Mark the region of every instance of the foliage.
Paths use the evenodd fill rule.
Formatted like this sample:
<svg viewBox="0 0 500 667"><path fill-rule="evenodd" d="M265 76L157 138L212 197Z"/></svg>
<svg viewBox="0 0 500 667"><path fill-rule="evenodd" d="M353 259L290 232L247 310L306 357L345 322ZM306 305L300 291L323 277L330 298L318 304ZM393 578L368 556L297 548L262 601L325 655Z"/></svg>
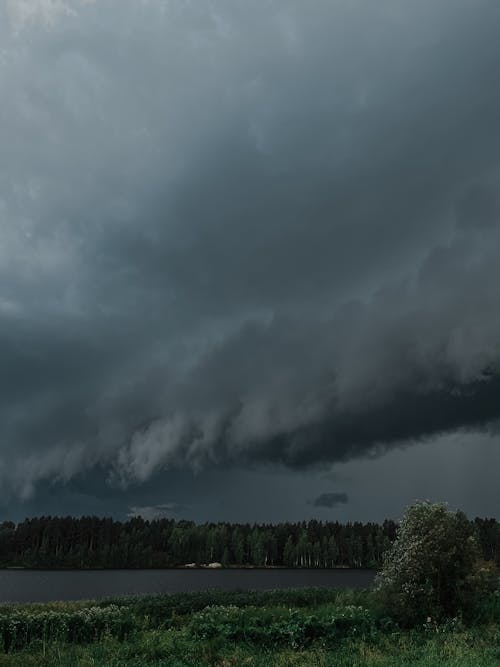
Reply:
<svg viewBox="0 0 500 667"><path fill-rule="evenodd" d="M106 635L123 639L130 634L134 626L134 621L129 609L112 605L106 607L100 607L94 606L75 611L43 611L15 610L9 614L2 613L0 617L0 645L4 652L19 650L38 640L45 642L58 641L76 643L83 643L97 641Z"/></svg>
<svg viewBox="0 0 500 667"><path fill-rule="evenodd" d="M262 608L282 606L286 608L295 607L299 608L310 607L332 603L339 606L358 605L365 605L369 596L365 591L355 590L342 591L328 588L303 588L299 589L287 589L252 591L234 591L214 590L166 595L127 596L105 599L96 603L102 606L125 606L133 608L136 617L147 618L151 625L156 627L172 617L184 616L192 614L211 606L230 606L243 608L249 606Z"/></svg>
<svg viewBox="0 0 500 667"><path fill-rule="evenodd" d="M192 563L207 563L217 561L227 565L307 567L376 567L381 563L382 555L394 538L396 525L393 521L386 521L381 525L356 523L321 522L313 520L307 522L257 525L220 523L209 523L198 525L190 521L177 521L166 519L146 521L139 517L123 522L94 517L41 517L28 519L18 524L7 522L0 523L0 566L87 568L136 568L169 567Z"/></svg>
<svg viewBox="0 0 500 667"><path fill-rule="evenodd" d="M198 613L203 615L205 609L225 610L230 603L233 609L242 609L250 607L255 611L270 606L284 610L292 607L299 608L322 605L337 601L341 604L362 599L363 593L358 591L344 592L327 589L290 589L273 591L211 591L168 595L138 596L105 599L100 601L38 604L28 605L4 605L0 607L0 645L4 652L18 651L39 640L45 642L60 641L70 643L82 643L100 640L104 635L124 639L133 632L146 629L164 629L182 627Z"/></svg>
<svg viewBox="0 0 500 667"><path fill-rule="evenodd" d="M49 517L29 518L18 524L6 521L0 524L0 566L20 566L38 568L133 568L170 567L193 562L200 563L219 561L226 565L306 567L330 568L343 566L377 568L381 566L384 553L395 539L396 522L386 520L381 524L356 522L344 524L312 520L308 522L255 525L246 524L210 523L198 525L190 521L176 521L168 519L146 521L139 517L122 522L96 517ZM477 519L472 522L478 534L483 558L500 564L500 524L494 519Z"/></svg>
<svg viewBox="0 0 500 667"><path fill-rule="evenodd" d="M271 652L278 647L292 650L337 648L348 640L372 642L380 641L382 637L395 637L401 634L397 624L378 609L376 597L371 591L334 591L327 589L288 590L243 592L211 591L203 593L130 597L90 602L25 605L5 605L0 608L0 645L4 652L31 655L41 646L47 651L55 643L66 646L109 641L125 642L119 654L137 658L143 653L159 659L166 655L182 655L183 650L193 656L188 665L197 664L200 646L210 647L219 656L224 647L240 645L262 647ZM439 624L433 619L417 627L417 636L444 635L468 630L459 619ZM485 601L474 624L484 626L500 623L500 600L497 592Z"/></svg>
<svg viewBox="0 0 500 667"><path fill-rule="evenodd" d="M395 541L386 554L383 568L377 579L377 591L393 615L402 622L411 624L429 617L433 619L451 618L461 614L466 616L474 613L482 597L491 589L492 575L490 568L480 561L480 552L474 527L460 511L452 512L443 504L434 504L427 502L419 502L408 509L402 521Z"/></svg>
<svg viewBox="0 0 500 667"><path fill-rule="evenodd" d="M271 608L264 611L250 607L243 609L232 606L210 606L192 616L189 626L190 632L195 639L204 640L220 637L226 640L249 642L264 646L288 646L292 648L299 648L308 646L315 640L321 639L324 644L333 644L347 637L361 635L376 631L376 624L369 611L361 607L348 606L341 608L319 608L313 613L309 610L278 608Z"/></svg>
<svg viewBox="0 0 500 667"><path fill-rule="evenodd" d="M73 645L56 642L43 646L32 645L25 651L0 656L0 666L6 667L87 667L99 665L112 667L259 667L438 667L498 667L500 656L500 635L498 624L471 628L438 628L439 631L416 631L380 632L366 637L354 636L339 641L334 648L323 646L321 640L314 641L306 647L268 646L252 643L217 639L213 640L198 640L192 637L187 628L164 630L147 630L134 633L125 643L109 636L93 644ZM319 611L310 609L310 614Z"/></svg>

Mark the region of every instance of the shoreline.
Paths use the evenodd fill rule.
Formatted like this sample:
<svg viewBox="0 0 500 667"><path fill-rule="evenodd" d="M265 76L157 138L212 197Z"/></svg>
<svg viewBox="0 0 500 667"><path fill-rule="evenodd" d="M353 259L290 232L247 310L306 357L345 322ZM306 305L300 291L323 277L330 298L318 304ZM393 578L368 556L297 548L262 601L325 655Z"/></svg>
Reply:
<svg viewBox="0 0 500 667"><path fill-rule="evenodd" d="M75 572L108 571L201 571L241 570L296 571L343 571L347 570L356 571L377 571L377 568L343 566L329 567L298 567L276 566L234 565L215 567L203 564L192 566L189 564L184 565L161 567L90 567L50 567L0 566L0 572L11 571L23 571L46 572L54 571Z"/></svg>

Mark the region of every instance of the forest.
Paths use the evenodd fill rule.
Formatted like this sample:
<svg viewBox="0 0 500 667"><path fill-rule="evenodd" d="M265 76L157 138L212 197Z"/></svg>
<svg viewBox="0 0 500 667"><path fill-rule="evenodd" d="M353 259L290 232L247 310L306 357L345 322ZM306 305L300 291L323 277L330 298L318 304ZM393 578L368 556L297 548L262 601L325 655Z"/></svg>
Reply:
<svg viewBox="0 0 500 667"><path fill-rule="evenodd" d="M345 524L313 520L295 523L265 524L194 523L190 521L165 519L148 521L138 517L122 522L107 518L88 516L78 518L42 516L37 518L28 518L17 524L6 520L0 524L0 567L53 568L152 568L175 567L191 563L202 564L218 562L225 566L334 568L339 567L364 568L380 568L383 555L395 538L398 523L386 519L382 524L353 522ZM495 519L476 518L472 521L484 559L500 564L500 523Z"/></svg>

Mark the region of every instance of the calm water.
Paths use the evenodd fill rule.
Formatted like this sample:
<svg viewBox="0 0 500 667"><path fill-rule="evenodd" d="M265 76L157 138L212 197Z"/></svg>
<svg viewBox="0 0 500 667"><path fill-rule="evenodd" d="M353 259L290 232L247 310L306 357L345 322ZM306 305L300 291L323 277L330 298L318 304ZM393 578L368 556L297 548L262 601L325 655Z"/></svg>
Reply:
<svg viewBox="0 0 500 667"><path fill-rule="evenodd" d="M227 590L242 589L263 589L320 586L338 588L365 588L372 584L375 574L373 570L353 570L349 569L329 570L256 570L248 569L208 570L109 570L87 571L56 571L0 570L0 601L25 602L40 602L54 600L92 599L102 597L131 594L152 593L167 593L197 591L215 588Z"/></svg>

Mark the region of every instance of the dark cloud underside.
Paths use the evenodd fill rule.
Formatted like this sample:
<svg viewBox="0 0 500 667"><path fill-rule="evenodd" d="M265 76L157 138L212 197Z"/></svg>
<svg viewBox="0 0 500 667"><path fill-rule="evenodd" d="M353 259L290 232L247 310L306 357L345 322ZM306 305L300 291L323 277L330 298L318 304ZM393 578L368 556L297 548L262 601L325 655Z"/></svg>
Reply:
<svg viewBox="0 0 500 667"><path fill-rule="evenodd" d="M344 504L348 503L348 494L341 492L327 492L321 494L315 498L312 504L315 507L332 508L340 504Z"/></svg>
<svg viewBox="0 0 500 667"><path fill-rule="evenodd" d="M0 143L0 424L0 481L5 492L27 497L48 480L67 482L82 473L105 475L113 486L145 482L164 469L284 464L297 468L353 459L459 429L496 430L500 414L499 218L500 214L500 86L500 5L495 1L441 3L382 0L378 2L237 2L222 0L209 3L59 0L6 1L0 8ZM131 512L174 512L173 505L151 503L132 507Z"/></svg>

